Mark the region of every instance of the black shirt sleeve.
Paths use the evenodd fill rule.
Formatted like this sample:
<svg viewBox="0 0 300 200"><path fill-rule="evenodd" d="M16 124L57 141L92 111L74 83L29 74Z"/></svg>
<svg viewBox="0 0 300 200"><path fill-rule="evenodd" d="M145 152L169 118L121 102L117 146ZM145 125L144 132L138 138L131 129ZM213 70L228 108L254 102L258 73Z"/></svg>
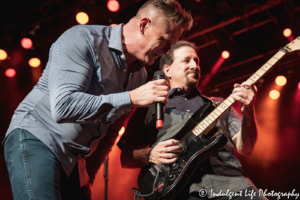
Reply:
<svg viewBox="0 0 300 200"><path fill-rule="evenodd" d="M123 135L122 136L117 144L121 151L123 147L128 144L131 145L137 146L141 148L148 146L147 128L145 124L145 119L147 114L148 108L149 107L144 108L137 108L134 112L129 120L126 128Z"/></svg>

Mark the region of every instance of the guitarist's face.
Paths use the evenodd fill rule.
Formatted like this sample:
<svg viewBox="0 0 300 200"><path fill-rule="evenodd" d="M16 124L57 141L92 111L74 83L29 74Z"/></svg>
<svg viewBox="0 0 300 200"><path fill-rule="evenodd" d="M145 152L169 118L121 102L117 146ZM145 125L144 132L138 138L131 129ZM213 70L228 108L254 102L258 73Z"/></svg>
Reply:
<svg viewBox="0 0 300 200"><path fill-rule="evenodd" d="M169 65L165 67L165 72L166 76L168 76L170 82L171 88L179 87L188 91L192 88L196 86L200 79L200 73L199 58L197 55L196 51L191 47L187 46L183 46L175 50L174 49L173 62L170 67Z"/></svg>

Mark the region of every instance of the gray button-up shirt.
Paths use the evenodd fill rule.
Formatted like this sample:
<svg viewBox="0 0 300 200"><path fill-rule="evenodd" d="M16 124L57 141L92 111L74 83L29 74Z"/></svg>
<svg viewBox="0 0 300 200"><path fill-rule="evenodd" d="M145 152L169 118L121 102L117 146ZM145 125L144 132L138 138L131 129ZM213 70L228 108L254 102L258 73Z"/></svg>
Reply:
<svg viewBox="0 0 300 200"><path fill-rule="evenodd" d="M127 69L126 59L122 48L122 24L112 27L96 25L80 25L71 28L61 35L57 41L53 44L50 50L48 63L38 83L17 108L14 114L6 136L13 130L17 128L25 129L29 131L47 145L60 160L63 168L69 176L76 163L79 154L88 155L91 151L91 146L95 146L99 139L104 136L110 123L115 121L126 114L131 111L131 103L128 91L135 89L145 83L147 77L147 73L143 65L138 61L133 64L132 71L128 78L128 82L125 84ZM127 85L125 89L123 85Z"/></svg>

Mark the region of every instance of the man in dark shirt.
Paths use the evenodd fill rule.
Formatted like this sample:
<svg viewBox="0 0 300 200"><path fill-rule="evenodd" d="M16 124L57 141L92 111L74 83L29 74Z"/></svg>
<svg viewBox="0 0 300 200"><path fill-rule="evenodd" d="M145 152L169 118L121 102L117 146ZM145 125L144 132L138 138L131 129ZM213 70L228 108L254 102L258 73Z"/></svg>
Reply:
<svg viewBox="0 0 300 200"><path fill-rule="evenodd" d="M157 131L155 127L155 110L153 104L149 108L137 109L130 120L124 134L117 145L122 149L121 160L122 166L127 168L142 167L151 163L160 164L170 164L175 162L178 158L178 152L181 152L182 146L178 145L179 141L171 139L184 125L192 114L198 110L206 102L213 101L217 104L224 100L217 98L210 99L202 95L196 88L200 78L200 72L199 59L196 52L195 47L192 43L181 41L172 47L170 55L163 56L160 62L160 66L170 84L169 96L168 103L165 108L165 118L162 130ZM255 199L265 199L265 197L261 196L251 181L243 171L240 163L234 156L234 147L241 154L246 155L250 155L254 147L257 136L257 131L254 112L254 104L255 92L254 85L250 82L245 82L241 84L235 84L231 98L242 103L242 108L243 118L232 108L228 109L219 119L216 126L228 138L228 142L220 152L206 160L197 170L187 185L182 191L177 198L179 200L186 199L193 200L191 199L231 198L250 199L251 197Z"/></svg>

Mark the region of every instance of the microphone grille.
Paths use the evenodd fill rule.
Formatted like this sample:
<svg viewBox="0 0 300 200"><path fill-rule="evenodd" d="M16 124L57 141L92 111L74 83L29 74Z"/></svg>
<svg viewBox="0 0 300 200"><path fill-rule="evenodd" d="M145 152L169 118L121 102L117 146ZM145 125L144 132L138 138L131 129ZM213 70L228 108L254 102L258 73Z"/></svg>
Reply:
<svg viewBox="0 0 300 200"><path fill-rule="evenodd" d="M155 72L154 75L154 80L162 79L166 78L165 77L164 73L160 70L159 70Z"/></svg>

